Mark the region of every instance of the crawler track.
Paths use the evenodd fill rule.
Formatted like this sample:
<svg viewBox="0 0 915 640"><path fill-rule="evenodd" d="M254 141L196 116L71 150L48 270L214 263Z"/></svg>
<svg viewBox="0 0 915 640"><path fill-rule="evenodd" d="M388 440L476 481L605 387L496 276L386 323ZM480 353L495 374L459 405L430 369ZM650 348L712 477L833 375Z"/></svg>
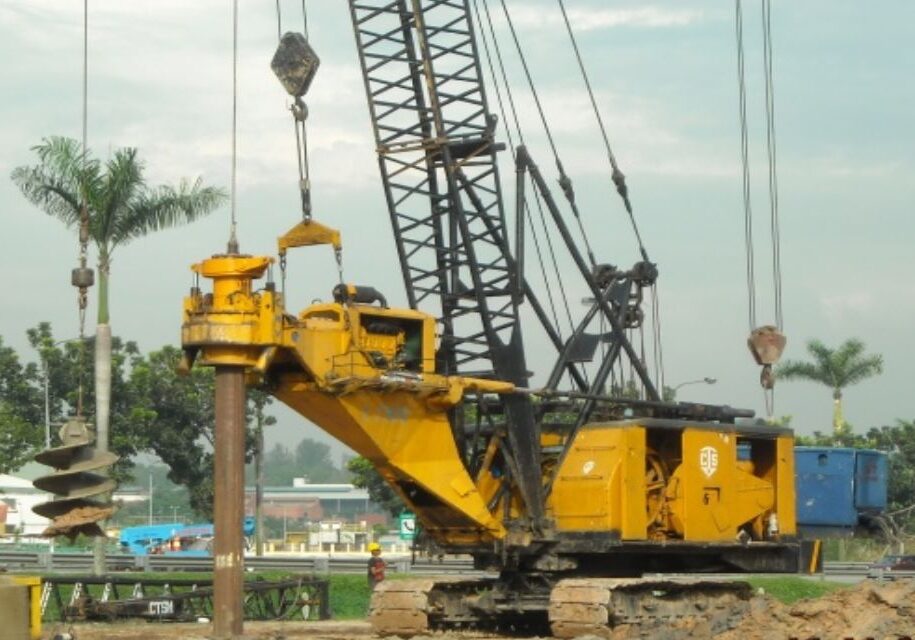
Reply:
<svg viewBox="0 0 915 640"><path fill-rule="evenodd" d="M605 638L651 637L655 640L676 640L689 637L700 631L711 637L736 625L748 610L752 589L748 583L736 581L708 580L596 579L568 579L558 582L550 594L549 618L553 635L558 638L572 638L588 634Z"/></svg>
<svg viewBox="0 0 915 640"><path fill-rule="evenodd" d="M430 593L438 581L432 579L389 580L377 586L371 597L370 606L369 621L374 632L380 635L398 635L407 637L424 633L430 628Z"/></svg>

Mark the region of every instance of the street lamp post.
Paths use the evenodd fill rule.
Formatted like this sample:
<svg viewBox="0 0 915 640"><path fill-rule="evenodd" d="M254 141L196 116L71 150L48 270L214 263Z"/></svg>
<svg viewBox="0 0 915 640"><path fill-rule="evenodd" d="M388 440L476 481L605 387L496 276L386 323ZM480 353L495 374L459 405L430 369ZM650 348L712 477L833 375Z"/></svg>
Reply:
<svg viewBox="0 0 915 640"><path fill-rule="evenodd" d="M50 374L49 351L54 347L63 344L80 341L78 338L60 340L43 345L39 350L42 365L44 398L45 448L50 450L51 446L51 430L49 382Z"/></svg>
<svg viewBox="0 0 915 640"><path fill-rule="evenodd" d="M710 377L706 377L699 379L686 381L679 384L672 388L675 394L681 387L694 384L705 384L712 385L716 383L718 379Z"/></svg>

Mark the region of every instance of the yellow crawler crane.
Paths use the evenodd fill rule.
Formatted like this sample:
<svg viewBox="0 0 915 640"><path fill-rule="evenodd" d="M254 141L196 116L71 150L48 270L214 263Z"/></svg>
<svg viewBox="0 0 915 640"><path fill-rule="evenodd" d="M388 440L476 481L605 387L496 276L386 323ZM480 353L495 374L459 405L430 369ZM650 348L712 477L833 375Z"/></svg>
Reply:
<svg viewBox="0 0 915 640"><path fill-rule="evenodd" d="M193 266L195 273L213 281L212 294L195 287L185 300L182 335L186 364L245 367L249 384L263 385L274 396L369 460L418 518L426 535L444 550L473 554L477 568L498 571L498 577L485 580L414 580L385 582L373 596L372 621L379 632L409 635L433 628L467 625L550 625L556 637L666 628L675 618L678 630L702 624L713 630L724 628L746 607L750 588L743 582L641 578L642 574L736 571L796 572L807 567L806 547L796 540L792 433L782 428L737 426L723 418L736 412L707 406L677 405L678 411L697 414L695 420L645 417L590 421L572 433L568 425L545 425L539 437L543 462L537 474L548 491L536 520L517 485L523 472L508 453L506 429L496 424L486 446L466 465L449 416L468 399L535 397L539 392L506 381L437 374L436 319L417 310L388 308L383 296L372 288L338 284L331 302L315 303L292 315L271 281L256 289L272 258L230 254L218 255ZM328 243L339 247L339 235L316 222L302 222L280 240L281 255L291 246Z"/></svg>
<svg viewBox="0 0 915 640"><path fill-rule="evenodd" d="M467 625L530 627L561 637L708 637L732 624L748 606L750 587L741 581L697 579L701 573L796 572L810 567L815 555L796 537L792 432L786 429L738 424L754 413L724 406L665 401L632 338L644 330L642 302L652 295L653 327L660 331L655 286L659 273L641 242L624 178L605 139L614 184L634 229L641 258L629 270L596 261L571 180L551 143L563 200L560 204L524 144L512 150L515 171L514 214L509 223L500 180L501 120L489 110L477 34L497 36L469 0L348 0L386 205L408 308L393 309L375 288L339 284L330 299L294 313L270 280L256 288L273 259L228 253L194 265L197 275L213 280L212 294L195 287L185 302L182 338L188 367L195 362L217 368L217 429L237 437L242 427L241 379L260 386L369 460L420 520L422 541L447 552L469 554L490 579L389 580L373 592L370 619L378 633L408 635ZM303 221L278 240L284 282L287 250L295 247L331 245L342 273L340 234L312 219L303 98L320 63L304 34L284 33L270 65L293 100ZM773 364L785 342L778 331L765 326L751 336L751 349L761 366ZM217 465L225 523L240 487L228 454ZM587 293L585 310L573 315L563 288L568 324L559 321L550 282ZM217 538L216 569L239 580L238 541ZM240 588L216 592L216 620L234 620ZM545 297L528 279L527 254L539 260ZM528 361L545 368L535 389Z"/></svg>

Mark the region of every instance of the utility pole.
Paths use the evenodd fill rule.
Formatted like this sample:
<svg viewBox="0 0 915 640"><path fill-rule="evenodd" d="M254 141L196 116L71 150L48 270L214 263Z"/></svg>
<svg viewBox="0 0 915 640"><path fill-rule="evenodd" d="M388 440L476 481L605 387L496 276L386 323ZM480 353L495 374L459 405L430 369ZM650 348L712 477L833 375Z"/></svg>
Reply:
<svg viewBox="0 0 915 640"><path fill-rule="evenodd" d="M148 519L148 524L151 525L153 524L153 502L154 498L153 481L153 477L152 472L149 472L148 479L148 494L149 498Z"/></svg>

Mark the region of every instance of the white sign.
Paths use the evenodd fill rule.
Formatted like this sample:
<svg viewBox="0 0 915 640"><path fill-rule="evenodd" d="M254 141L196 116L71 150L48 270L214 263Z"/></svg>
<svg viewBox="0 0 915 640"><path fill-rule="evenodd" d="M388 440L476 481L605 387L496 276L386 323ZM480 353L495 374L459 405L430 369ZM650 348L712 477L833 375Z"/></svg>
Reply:
<svg viewBox="0 0 915 640"><path fill-rule="evenodd" d="M717 471L719 458L717 450L711 446L706 446L699 450L699 465L704 474L709 478Z"/></svg>
<svg viewBox="0 0 915 640"><path fill-rule="evenodd" d="M174 602L166 600L167 601L151 601L148 605L148 614L156 616L163 616L174 615L175 612L174 607Z"/></svg>

